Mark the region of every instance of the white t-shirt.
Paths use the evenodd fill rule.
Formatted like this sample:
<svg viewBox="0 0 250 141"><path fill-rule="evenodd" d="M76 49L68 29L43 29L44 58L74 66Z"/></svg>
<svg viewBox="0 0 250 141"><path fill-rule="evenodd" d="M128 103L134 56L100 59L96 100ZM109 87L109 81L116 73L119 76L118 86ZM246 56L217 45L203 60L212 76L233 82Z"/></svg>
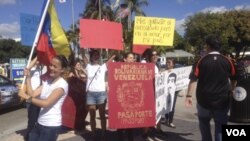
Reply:
<svg viewBox="0 0 250 141"><path fill-rule="evenodd" d="M43 82L43 86L42 91L40 97L40 99L46 99L50 96L53 91L54 90L58 88L63 88L64 92L63 96L53 105L50 107L45 108L41 108L38 119L38 123L44 126L61 126L62 124L62 116L61 111L62 105L66 96L68 93L68 83L62 78L61 78L56 81L56 82L52 84L48 84L48 82L47 81Z"/></svg>
<svg viewBox="0 0 250 141"><path fill-rule="evenodd" d="M105 83L105 74L107 70L107 68L106 64L100 65L94 65L88 64L86 68L87 73L88 77L87 81L86 90L87 92L87 90L97 92L105 91L106 90ZM96 76L95 74L96 72Z"/></svg>
<svg viewBox="0 0 250 141"><path fill-rule="evenodd" d="M30 71L31 73L31 86L33 90L34 90L41 85L42 80L41 79L41 75L45 73L47 70L45 66L41 67L40 67L34 66L36 67L32 67Z"/></svg>

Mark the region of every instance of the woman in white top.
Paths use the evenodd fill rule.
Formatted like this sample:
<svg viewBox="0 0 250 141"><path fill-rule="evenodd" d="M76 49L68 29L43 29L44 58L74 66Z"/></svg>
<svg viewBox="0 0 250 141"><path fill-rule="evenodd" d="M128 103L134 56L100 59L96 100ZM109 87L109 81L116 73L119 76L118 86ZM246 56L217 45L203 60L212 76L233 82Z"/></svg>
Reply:
<svg viewBox="0 0 250 141"><path fill-rule="evenodd" d="M100 54L98 50L91 50L90 55L90 63L86 62L86 56L84 62L88 65L86 66L87 76L87 83L86 87L87 95L86 99L87 99L86 103L90 114L90 121L91 129L95 139L97 140L96 137L95 133L96 129L96 110L98 106L101 123L102 133L102 139L105 140L106 122L105 111L107 94L106 93L105 77L107 69L107 63L112 61L115 57L115 55L114 55L105 63L101 65L99 63L100 58Z"/></svg>
<svg viewBox="0 0 250 141"><path fill-rule="evenodd" d="M59 131L61 128L62 123L61 108L64 100L68 92L68 84L63 77L64 73L67 69L68 65L67 59L62 55L58 55L53 58L49 67L49 79L43 81L42 85L36 89L32 91L31 82L31 77L29 69L25 69L24 73L27 78L26 82L27 88L27 94L20 89L19 96L25 99L26 101L41 107L40 114L39 112L38 122L36 126L32 130L29 135L29 141L56 141L58 136Z"/></svg>

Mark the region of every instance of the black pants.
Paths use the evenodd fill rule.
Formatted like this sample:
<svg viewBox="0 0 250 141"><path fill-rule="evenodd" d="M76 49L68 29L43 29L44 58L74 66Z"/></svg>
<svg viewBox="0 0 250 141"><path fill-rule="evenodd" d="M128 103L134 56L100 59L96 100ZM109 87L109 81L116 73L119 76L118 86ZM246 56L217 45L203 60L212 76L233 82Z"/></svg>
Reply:
<svg viewBox="0 0 250 141"><path fill-rule="evenodd" d="M123 141L124 139L124 133L123 133L124 131L127 136L128 140L129 141L133 141L134 140L133 137L133 129L131 128L132 129L128 128L130 129L119 129L117 130L118 136L119 141Z"/></svg>
<svg viewBox="0 0 250 141"><path fill-rule="evenodd" d="M174 97L172 111L166 114L165 113L166 122L168 123L172 123L173 122L174 112L175 114L175 109L177 98L179 91L176 91Z"/></svg>
<svg viewBox="0 0 250 141"><path fill-rule="evenodd" d="M40 110L40 107L36 106L36 105L29 103L27 103L28 113L28 122L27 129L27 133L25 137L25 140L28 141L29 139L29 135L30 131L34 128L37 122Z"/></svg>

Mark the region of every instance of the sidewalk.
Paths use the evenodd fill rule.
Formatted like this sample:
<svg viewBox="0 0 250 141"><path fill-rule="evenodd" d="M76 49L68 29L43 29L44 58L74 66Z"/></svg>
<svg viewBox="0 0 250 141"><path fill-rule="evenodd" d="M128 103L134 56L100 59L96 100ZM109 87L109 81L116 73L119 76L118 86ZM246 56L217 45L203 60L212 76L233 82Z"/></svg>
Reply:
<svg viewBox="0 0 250 141"><path fill-rule="evenodd" d="M185 107L185 97L179 97L178 95L176 106L176 110L174 118L174 123L176 126L176 128L172 128L165 126L167 125L162 124L162 130L167 134L163 136L150 136L152 140L153 141L197 141L201 140L201 138L198 126L198 122L196 114L196 109L195 104L196 106L195 96L194 99L194 104L193 106L189 108ZM64 130L66 131L58 136L58 141L91 141L90 127L89 124L86 128L86 130L81 133L76 133L73 131L68 131ZM25 132L25 128L24 130L18 131L0 140L2 141L23 141L23 136ZM107 141L118 141L116 131L108 129L107 136ZM134 135L135 141L142 141L141 134L142 130L140 129L134 129ZM97 128L100 129L100 121L98 115L97 116ZM89 121L89 115L88 115L86 120ZM213 125L212 128L213 130Z"/></svg>

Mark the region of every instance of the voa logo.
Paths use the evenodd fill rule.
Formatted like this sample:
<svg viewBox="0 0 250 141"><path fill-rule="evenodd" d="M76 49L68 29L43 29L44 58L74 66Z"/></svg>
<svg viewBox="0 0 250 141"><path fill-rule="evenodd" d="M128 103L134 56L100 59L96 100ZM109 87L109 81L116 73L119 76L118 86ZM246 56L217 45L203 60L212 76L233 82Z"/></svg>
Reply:
<svg viewBox="0 0 250 141"><path fill-rule="evenodd" d="M226 129L227 136L246 136L246 133L244 129Z"/></svg>

